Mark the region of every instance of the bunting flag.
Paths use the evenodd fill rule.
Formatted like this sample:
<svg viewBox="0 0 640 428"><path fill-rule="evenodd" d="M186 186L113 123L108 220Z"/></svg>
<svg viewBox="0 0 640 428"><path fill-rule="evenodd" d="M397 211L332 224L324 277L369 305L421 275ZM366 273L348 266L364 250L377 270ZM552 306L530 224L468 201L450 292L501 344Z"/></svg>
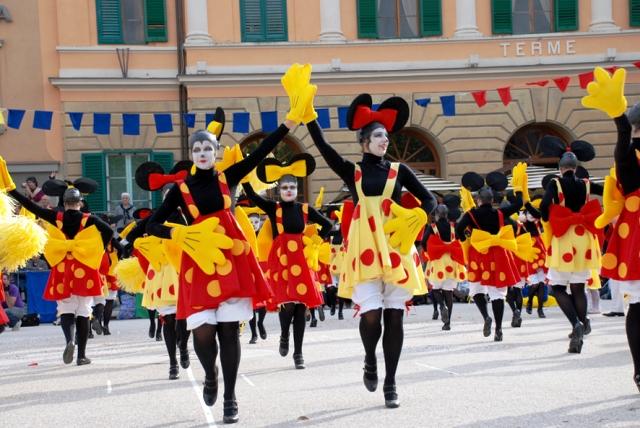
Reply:
<svg viewBox="0 0 640 428"><path fill-rule="evenodd" d="M168 133L173 132L173 126L172 121L171 114L154 114L154 118L156 130L157 134L164 133Z"/></svg>
<svg viewBox="0 0 640 428"><path fill-rule="evenodd" d="M196 114L192 114L184 113L183 116L187 127L192 129L195 128L196 116Z"/></svg>
<svg viewBox="0 0 640 428"><path fill-rule="evenodd" d="M123 124L123 135L130 135L135 136L140 135L140 114L122 114Z"/></svg>
<svg viewBox="0 0 640 428"><path fill-rule="evenodd" d="M553 79L554 82L561 91L561 92L565 92L567 88L571 78L569 76L565 76L559 78Z"/></svg>
<svg viewBox="0 0 640 428"><path fill-rule="evenodd" d="M94 113L94 117L93 132L94 134L103 135L110 135L111 114L106 113Z"/></svg>
<svg viewBox="0 0 640 428"><path fill-rule="evenodd" d="M73 127L76 131L80 131L81 126L84 113L80 112L69 112L68 114Z"/></svg>
<svg viewBox="0 0 640 428"><path fill-rule="evenodd" d="M594 76L594 71L590 71L592 72L583 73L578 75L581 89L586 89L589 83L593 81L594 81L595 77Z"/></svg>
<svg viewBox="0 0 640 428"><path fill-rule="evenodd" d="M417 105L422 107L426 108L431 101L431 98L424 98L420 99L416 99L415 102Z"/></svg>
<svg viewBox="0 0 640 428"><path fill-rule="evenodd" d="M529 86L535 85L539 86L544 87L549 83L549 80L542 80L544 81L540 81L527 83L525 84Z"/></svg>
<svg viewBox="0 0 640 428"><path fill-rule="evenodd" d="M377 111L380 106L380 104L373 104L372 106L372 110Z"/></svg>
<svg viewBox="0 0 640 428"><path fill-rule="evenodd" d="M348 128L347 122L346 119L349 108L350 107L338 107L338 110L339 128Z"/></svg>
<svg viewBox="0 0 640 428"><path fill-rule="evenodd" d="M451 95L449 96L440 96L441 104L442 102L443 114L445 116L456 116L455 99L455 95Z"/></svg>
<svg viewBox="0 0 640 428"><path fill-rule="evenodd" d="M605 70L606 70L611 74L613 75L618 68L617 66L611 66L613 67L605 68Z"/></svg>
<svg viewBox="0 0 640 428"><path fill-rule="evenodd" d="M214 120L215 114L211 113L206 113L205 116L205 128Z"/></svg>
<svg viewBox="0 0 640 428"><path fill-rule="evenodd" d="M37 129L50 130L52 121L53 111L35 111L34 114L33 124L33 128Z"/></svg>
<svg viewBox="0 0 640 428"><path fill-rule="evenodd" d="M473 92L471 93L479 108L481 108L487 104L487 91L485 90L486 91L481 91Z"/></svg>
<svg viewBox="0 0 640 428"><path fill-rule="evenodd" d="M9 109L8 112L8 117L7 126L11 128L18 129L20 128L21 124L22 121L25 114L26 110L21 110Z"/></svg>
<svg viewBox="0 0 640 428"><path fill-rule="evenodd" d="M2 110L0 108L0 125L6 125L5 119L4 118L4 114Z"/></svg>
<svg viewBox="0 0 640 428"><path fill-rule="evenodd" d="M241 112L233 113L233 133L248 133L249 131L250 113Z"/></svg>
<svg viewBox="0 0 640 428"><path fill-rule="evenodd" d="M271 111L269 112L261 112L260 115L261 115L262 127L263 132L271 132L275 131L278 127L278 111Z"/></svg>
<svg viewBox="0 0 640 428"><path fill-rule="evenodd" d="M504 106L506 106L511 102L512 98L511 91L511 87L505 87L501 88L498 88L497 91L501 99Z"/></svg>
<svg viewBox="0 0 640 428"><path fill-rule="evenodd" d="M640 61L632 63L634 66L640 69Z"/></svg>
<svg viewBox="0 0 640 428"><path fill-rule="evenodd" d="M331 127L329 109L327 108L322 108L320 109L316 109L316 112L318 115L317 121L319 125L322 129L330 129Z"/></svg>

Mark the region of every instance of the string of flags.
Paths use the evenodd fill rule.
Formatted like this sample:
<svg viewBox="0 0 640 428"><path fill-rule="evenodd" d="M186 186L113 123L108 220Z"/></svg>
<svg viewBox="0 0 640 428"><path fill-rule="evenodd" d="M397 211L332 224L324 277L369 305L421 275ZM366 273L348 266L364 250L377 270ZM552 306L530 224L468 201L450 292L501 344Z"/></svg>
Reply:
<svg viewBox="0 0 640 428"><path fill-rule="evenodd" d="M33 111L33 120L32 125L33 129L50 130L54 113L62 113L53 111L14 109L1 109L0 110L0 125L19 130L27 111ZM556 78L531 82L519 85L497 88L496 90L504 106L508 105L512 100L511 89L532 86L546 87L552 81L561 92L565 92L571 80L569 75ZM122 118L122 134L134 136L140 135L140 114L134 113L121 114ZM110 135L112 113L93 113L93 133L99 135ZM172 113L153 113L155 127L158 134L174 132ZM250 112L234 112L233 117L233 133L246 134L250 132ZM260 112L261 123L263 132L272 132L279 127L277 111ZM439 96L444 116L456 116L456 94ZM317 121L321 128L326 129L331 128L329 108L315 108L318 115ZM72 125L75 130L80 131L85 113L81 112L67 112ZM487 104L487 90L470 92L479 109ZM589 83L594 81L594 71L578 74L580 87L585 90ZM349 106L337 107L339 128L348 128L346 119ZM193 129L196 125L196 113L184 113L183 117L187 127ZM431 101L431 97L414 100L417 105L426 109ZM214 113L205 113L205 128L214 118ZM613 66L604 69L613 74L619 67ZM640 69L640 61L631 64ZM373 104L372 108L376 111L380 104ZM8 111L7 119L5 123L4 110ZM460 97L469 93L458 93Z"/></svg>

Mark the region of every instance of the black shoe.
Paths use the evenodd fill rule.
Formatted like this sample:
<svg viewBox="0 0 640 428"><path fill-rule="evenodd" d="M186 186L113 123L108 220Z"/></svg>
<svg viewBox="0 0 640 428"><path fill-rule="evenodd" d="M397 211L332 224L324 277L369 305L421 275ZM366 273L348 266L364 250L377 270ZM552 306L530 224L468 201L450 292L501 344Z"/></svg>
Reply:
<svg viewBox="0 0 640 428"><path fill-rule="evenodd" d="M333 307L331 307L330 311L330 315L333 316L335 315L336 309L334 305Z"/></svg>
<svg viewBox="0 0 640 428"><path fill-rule="evenodd" d="M1 325L0 326L0 334L4 332L6 330L6 326L7 325L3 324Z"/></svg>
<svg viewBox="0 0 640 428"><path fill-rule="evenodd" d="M624 312L610 312L608 313L604 313L601 315L608 317L612 317L619 316L623 317L625 316Z"/></svg>
<svg viewBox="0 0 640 428"><path fill-rule="evenodd" d="M385 406L388 408L399 408L400 404L396 390L396 385L384 385L383 389L385 400Z"/></svg>
<svg viewBox="0 0 640 428"><path fill-rule="evenodd" d="M634 382L636 385L640 393L640 375L635 375L634 378Z"/></svg>
<svg viewBox="0 0 640 428"><path fill-rule="evenodd" d="M225 400L223 407L223 422L226 424L237 423L239 419L238 410L238 405L236 400Z"/></svg>
<svg viewBox="0 0 640 428"><path fill-rule="evenodd" d="M152 323L149 328L149 332L148 333L150 338L154 338L156 334L156 330L155 323Z"/></svg>
<svg viewBox="0 0 640 428"><path fill-rule="evenodd" d="M279 352L281 356L285 357L288 353L289 349L289 338L287 337L286 339L281 336L280 337Z"/></svg>
<svg viewBox="0 0 640 428"><path fill-rule="evenodd" d="M256 335L252 335L251 340L250 338L249 344L256 344L257 342L258 336Z"/></svg>
<svg viewBox="0 0 640 428"><path fill-rule="evenodd" d="M450 323L447 323L443 325L442 330L451 330Z"/></svg>
<svg viewBox="0 0 640 428"><path fill-rule="evenodd" d="M342 312L339 312L338 317L339 320L344 320L344 317Z"/></svg>
<svg viewBox="0 0 640 428"><path fill-rule="evenodd" d="M450 320L450 315L447 307L443 307L441 310L441 319L444 324L449 324Z"/></svg>
<svg viewBox="0 0 640 428"><path fill-rule="evenodd" d="M157 329L155 337L156 341L161 341L163 340L162 335L162 329L160 328L161 329Z"/></svg>
<svg viewBox="0 0 640 428"><path fill-rule="evenodd" d="M305 369L305 365L304 361L303 356L302 354L294 354L293 357L296 370L297 369Z"/></svg>
<svg viewBox="0 0 640 428"><path fill-rule="evenodd" d="M546 318L546 316L543 311L542 309L538 309L538 317L541 318Z"/></svg>
<svg viewBox="0 0 640 428"><path fill-rule="evenodd" d="M102 327L103 333L106 337L106 335L111 335L109 328L106 324L105 326Z"/></svg>
<svg viewBox="0 0 640 428"><path fill-rule="evenodd" d="M93 339L95 337L91 330L90 330L87 337L89 338L87 339Z"/></svg>
<svg viewBox="0 0 640 428"><path fill-rule="evenodd" d="M438 320L439 314L438 310L435 310L433 313L432 320Z"/></svg>
<svg viewBox="0 0 640 428"><path fill-rule="evenodd" d="M101 335L102 335L103 331L102 327L99 320L94 318L92 322L92 329L95 330L96 334Z"/></svg>
<svg viewBox="0 0 640 428"><path fill-rule="evenodd" d="M521 327L522 321L521 315L520 311L516 309L513 314L511 325L512 327L516 327L517 328Z"/></svg>
<svg viewBox="0 0 640 428"><path fill-rule="evenodd" d="M581 349L583 345L584 327L582 323L578 322L574 327L573 332L572 330L570 345L568 351L570 353L581 353Z"/></svg>
<svg viewBox="0 0 640 428"><path fill-rule="evenodd" d="M313 318L310 323L310 327L316 327L317 325L317 319Z"/></svg>
<svg viewBox="0 0 640 428"><path fill-rule="evenodd" d="M365 362L363 370L364 370L363 381L365 386L368 391L372 392L376 391L378 383L377 368L377 364L369 365Z"/></svg>
<svg viewBox="0 0 640 428"><path fill-rule="evenodd" d="M172 380L174 380L179 379L180 375L179 374L179 367L176 363L176 365L170 365L169 375L169 379Z"/></svg>
<svg viewBox="0 0 640 428"><path fill-rule="evenodd" d="M75 343L71 340L66 346L63 353L63 362L66 364L70 364L73 362L75 349Z"/></svg>
<svg viewBox="0 0 640 428"><path fill-rule="evenodd" d="M215 403L217 399L218 391L218 368L217 365L214 369L215 374L215 378L210 380L205 377L205 380L203 384L203 400L207 406L212 407Z"/></svg>
<svg viewBox="0 0 640 428"><path fill-rule="evenodd" d="M258 326L260 338L265 341L267 337L267 333L265 328L264 325L259 323Z"/></svg>
<svg viewBox="0 0 640 428"><path fill-rule="evenodd" d="M501 329L496 329L494 337L494 341L498 342L503 340L503 334Z"/></svg>
<svg viewBox="0 0 640 428"><path fill-rule="evenodd" d="M183 369L187 369L190 365L189 351L188 349L186 350L180 350L180 365Z"/></svg>
<svg viewBox="0 0 640 428"><path fill-rule="evenodd" d="M77 358L76 363L79 366L91 364L91 359L90 359L86 357L81 357L83 358Z"/></svg>
<svg viewBox="0 0 640 428"><path fill-rule="evenodd" d="M527 314L532 314L532 310L533 300L530 296L529 298L526 306L526 310Z"/></svg>
<svg viewBox="0 0 640 428"><path fill-rule="evenodd" d="M590 319L587 317L583 323L584 334L585 336L591 333L592 329L591 330Z"/></svg>
<svg viewBox="0 0 640 428"><path fill-rule="evenodd" d="M325 314L323 306L320 306L316 309L318 309L318 316L321 322L324 322L325 320Z"/></svg>
<svg viewBox="0 0 640 428"><path fill-rule="evenodd" d="M491 333L492 322L492 318L491 317L487 317L484 322L484 324L483 333L484 337L489 337Z"/></svg>

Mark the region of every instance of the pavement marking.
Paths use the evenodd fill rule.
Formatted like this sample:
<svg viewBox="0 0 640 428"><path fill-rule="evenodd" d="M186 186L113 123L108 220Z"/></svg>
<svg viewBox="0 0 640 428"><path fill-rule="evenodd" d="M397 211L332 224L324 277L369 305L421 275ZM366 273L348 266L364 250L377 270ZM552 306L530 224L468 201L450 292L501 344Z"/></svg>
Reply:
<svg viewBox="0 0 640 428"><path fill-rule="evenodd" d="M241 376L249 385L254 386L256 386L243 374L241 374Z"/></svg>
<svg viewBox="0 0 640 428"><path fill-rule="evenodd" d="M419 363L415 363L415 364L423 367L448 373L454 375L458 375L460 374L450 371L446 370L431 366L426 365Z"/></svg>
<svg viewBox="0 0 640 428"><path fill-rule="evenodd" d="M204 403L202 396L202 392L199 387L198 383L196 381L190 366L187 370L187 374L198 397L198 401L199 401L202 407L209 426L211 428L216 427L216 424L211 412L210 408Z"/></svg>
<svg viewBox="0 0 640 428"><path fill-rule="evenodd" d="M110 394L112 392L112 388L111 381L109 380L107 380L107 394Z"/></svg>

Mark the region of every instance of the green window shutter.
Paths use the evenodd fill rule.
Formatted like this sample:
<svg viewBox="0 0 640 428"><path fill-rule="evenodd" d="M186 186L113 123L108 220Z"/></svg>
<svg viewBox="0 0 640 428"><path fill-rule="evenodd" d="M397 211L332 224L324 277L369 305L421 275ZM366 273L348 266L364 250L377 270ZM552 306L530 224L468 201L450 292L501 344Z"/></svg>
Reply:
<svg viewBox="0 0 640 428"><path fill-rule="evenodd" d="M493 34L513 34L512 25L512 0L492 0L492 30Z"/></svg>
<svg viewBox="0 0 640 428"><path fill-rule="evenodd" d="M145 0L144 4L145 8L145 22L146 42L164 42L168 41L166 10L165 0Z"/></svg>
<svg viewBox="0 0 640 428"><path fill-rule="evenodd" d="M420 0L420 7L421 29L421 36L442 36L442 15L441 0Z"/></svg>
<svg viewBox="0 0 640 428"><path fill-rule="evenodd" d="M635 27L640 27L640 0L630 0L630 26Z"/></svg>
<svg viewBox="0 0 640 428"><path fill-rule="evenodd" d="M263 29L265 30L265 41L288 41L287 20L286 0L265 0L263 13L264 21Z"/></svg>
<svg viewBox="0 0 640 428"><path fill-rule="evenodd" d="M378 25L377 0L357 0L358 38L378 38Z"/></svg>
<svg viewBox="0 0 640 428"><path fill-rule="evenodd" d="M240 0L241 15L242 37L242 42L257 42L264 41L263 30L262 9L260 0Z"/></svg>
<svg viewBox="0 0 640 428"><path fill-rule="evenodd" d="M174 164L173 157L173 153L169 152L151 152L151 161L155 162L161 165L167 174L173 168ZM162 190L154 191L153 198L153 208L159 207L162 203Z"/></svg>
<svg viewBox="0 0 640 428"><path fill-rule="evenodd" d="M105 157L103 153L91 153L87 154L82 154L82 177L94 179L98 184L98 188L96 192L90 194L85 197L92 212L97 212L106 211L106 178Z"/></svg>
<svg viewBox="0 0 640 428"><path fill-rule="evenodd" d="M97 21L98 31L98 44L119 44L123 42L121 6L120 0L96 0Z"/></svg>
<svg viewBox="0 0 640 428"><path fill-rule="evenodd" d="M575 31L579 29L578 0L554 0L555 22L555 31Z"/></svg>

